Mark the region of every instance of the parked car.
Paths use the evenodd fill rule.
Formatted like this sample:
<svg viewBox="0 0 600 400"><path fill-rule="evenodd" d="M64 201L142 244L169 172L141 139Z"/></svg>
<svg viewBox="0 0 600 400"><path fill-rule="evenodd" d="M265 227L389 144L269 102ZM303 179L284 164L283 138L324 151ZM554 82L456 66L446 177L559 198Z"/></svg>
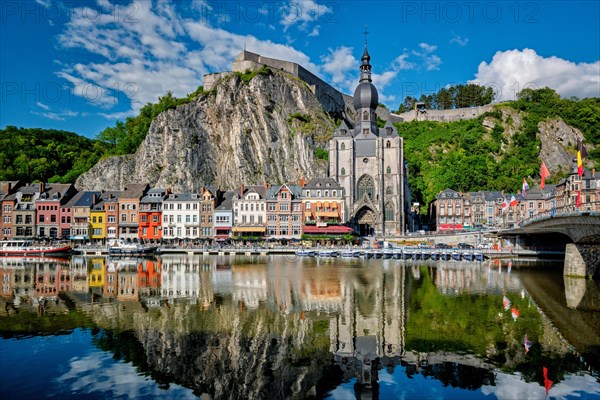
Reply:
<svg viewBox="0 0 600 400"><path fill-rule="evenodd" d="M426 243L422 242L418 244L417 247L420 248L429 248L429 245Z"/></svg>
<svg viewBox="0 0 600 400"><path fill-rule="evenodd" d="M470 244L464 243L459 243L457 247L460 249L474 249L474 246Z"/></svg>
<svg viewBox="0 0 600 400"><path fill-rule="evenodd" d="M452 246L446 243L437 243L436 246L436 248L441 249L451 249L452 247Z"/></svg>

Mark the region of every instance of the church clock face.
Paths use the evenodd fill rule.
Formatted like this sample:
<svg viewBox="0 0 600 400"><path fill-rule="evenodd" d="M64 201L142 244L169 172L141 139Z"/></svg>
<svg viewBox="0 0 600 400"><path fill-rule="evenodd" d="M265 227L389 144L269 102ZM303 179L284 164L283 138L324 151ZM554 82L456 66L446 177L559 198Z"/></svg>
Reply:
<svg viewBox="0 0 600 400"><path fill-rule="evenodd" d="M369 162L368 158L363 158L363 163L367 164Z"/></svg>

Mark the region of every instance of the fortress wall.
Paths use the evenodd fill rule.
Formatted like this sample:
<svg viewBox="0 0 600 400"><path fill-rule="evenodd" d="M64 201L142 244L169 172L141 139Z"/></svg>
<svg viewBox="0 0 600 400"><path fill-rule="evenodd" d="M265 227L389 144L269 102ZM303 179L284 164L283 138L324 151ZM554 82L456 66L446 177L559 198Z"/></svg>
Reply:
<svg viewBox="0 0 600 400"><path fill-rule="evenodd" d="M222 79L225 75L229 74L226 72L220 72L222 73L217 73L207 74L203 76L203 87L204 91L209 91L213 89L216 85L220 79Z"/></svg>
<svg viewBox="0 0 600 400"><path fill-rule="evenodd" d="M493 104L477 107L443 110L427 110L424 112L419 112L415 110L400 114L393 114L397 115L407 122L415 120L420 121L432 121L449 122L476 118L485 112L492 111L495 105Z"/></svg>

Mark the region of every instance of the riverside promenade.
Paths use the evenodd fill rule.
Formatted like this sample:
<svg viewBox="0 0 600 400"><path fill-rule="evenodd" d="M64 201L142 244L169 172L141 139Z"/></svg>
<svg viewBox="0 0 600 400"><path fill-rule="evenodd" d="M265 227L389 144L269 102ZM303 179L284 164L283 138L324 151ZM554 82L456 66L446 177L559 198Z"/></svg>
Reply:
<svg viewBox="0 0 600 400"><path fill-rule="evenodd" d="M564 252L518 248L497 250L480 248L470 249L424 247L420 246L397 246L378 249L374 248L353 246L317 246L313 247L293 246L162 246L157 249L155 255L168 255L183 254L194 255L198 254L204 255L294 255L301 251L313 251L315 256L342 257L388 258L419 259L442 259L454 257L464 259L472 255L474 260L476 255L480 255L484 258L492 259L501 258L534 258L559 259L564 257ZM105 246L83 246L74 248L74 253L90 256L109 255L109 249Z"/></svg>

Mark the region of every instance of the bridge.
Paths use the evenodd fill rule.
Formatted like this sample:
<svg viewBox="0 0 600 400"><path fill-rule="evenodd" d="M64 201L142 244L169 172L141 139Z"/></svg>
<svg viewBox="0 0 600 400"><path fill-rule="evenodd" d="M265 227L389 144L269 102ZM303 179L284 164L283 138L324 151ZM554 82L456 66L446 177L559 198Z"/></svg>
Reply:
<svg viewBox="0 0 600 400"><path fill-rule="evenodd" d="M517 244L527 241L543 240L543 244L565 248L565 263L564 274L570 276L578 276L600 278L600 212L596 211L573 209L571 206L540 214L522 221L517 227L497 232L500 237L514 237Z"/></svg>

